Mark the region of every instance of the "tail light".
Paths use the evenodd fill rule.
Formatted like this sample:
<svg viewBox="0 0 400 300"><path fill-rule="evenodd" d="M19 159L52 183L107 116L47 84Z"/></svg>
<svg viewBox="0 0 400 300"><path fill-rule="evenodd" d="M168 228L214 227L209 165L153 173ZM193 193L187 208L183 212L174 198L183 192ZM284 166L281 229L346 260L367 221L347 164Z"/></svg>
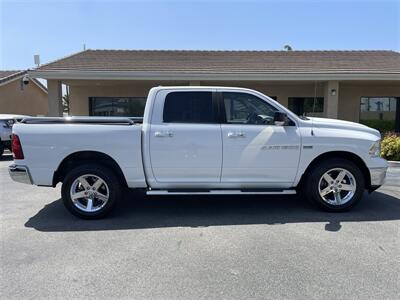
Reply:
<svg viewBox="0 0 400 300"><path fill-rule="evenodd" d="M11 143L13 155L14 159L24 159L24 156L21 143L20 142L18 135L14 134L12 134L12 141Z"/></svg>

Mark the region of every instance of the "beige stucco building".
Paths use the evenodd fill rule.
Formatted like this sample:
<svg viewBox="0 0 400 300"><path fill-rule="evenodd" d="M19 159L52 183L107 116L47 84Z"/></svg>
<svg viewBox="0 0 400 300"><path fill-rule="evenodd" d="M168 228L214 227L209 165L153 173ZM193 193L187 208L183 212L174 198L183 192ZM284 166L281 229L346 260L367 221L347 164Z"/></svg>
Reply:
<svg viewBox="0 0 400 300"><path fill-rule="evenodd" d="M48 115L48 96L46 87L41 84L37 79L30 79L28 84L23 84L22 79L27 73L27 71L0 71L0 114L18 114L36 116L43 116Z"/></svg>
<svg viewBox="0 0 400 300"><path fill-rule="evenodd" d="M31 77L47 79L48 87L49 115L53 116L62 115L61 94L61 84L68 85L70 93L70 115L113 115L136 116L142 113L146 95L151 87L161 85L200 85L245 87L258 90L270 96L299 114L327 117L353 121L376 120L394 122L400 103L400 53L392 51L162 51L86 50L29 71Z"/></svg>

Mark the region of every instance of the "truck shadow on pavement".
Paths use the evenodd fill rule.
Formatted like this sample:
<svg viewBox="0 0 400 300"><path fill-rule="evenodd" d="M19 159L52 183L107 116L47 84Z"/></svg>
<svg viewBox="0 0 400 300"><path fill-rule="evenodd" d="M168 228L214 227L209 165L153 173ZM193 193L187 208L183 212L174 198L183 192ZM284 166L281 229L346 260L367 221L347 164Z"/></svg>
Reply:
<svg viewBox="0 0 400 300"><path fill-rule="evenodd" d="M341 213L331 213L319 211L302 199L295 196L278 197L248 196L164 196L147 196L136 193L130 193L119 203L114 211L106 219L96 220L82 220L71 215L63 206L61 198L47 205L25 223L26 227L33 228L39 231L48 232L83 231L112 230L126 230L171 227L198 227L259 224L274 225L289 223L298 223L319 222L326 223L325 231L339 231L345 222L400 220L400 199L380 192L375 192L370 195L366 194L359 205L349 212Z"/></svg>

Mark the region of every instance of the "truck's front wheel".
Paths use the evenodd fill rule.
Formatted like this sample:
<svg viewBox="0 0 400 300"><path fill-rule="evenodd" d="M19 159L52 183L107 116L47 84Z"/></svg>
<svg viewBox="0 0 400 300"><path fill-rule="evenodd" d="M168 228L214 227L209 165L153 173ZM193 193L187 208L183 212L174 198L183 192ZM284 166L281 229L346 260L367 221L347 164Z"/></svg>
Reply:
<svg viewBox="0 0 400 300"><path fill-rule="evenodd" d="M121 187L118 179L111 170L105 167L92 164L86 164L75 168L68 172L63 182L62 189L62 198L65 206L73 215L86 219L96 219L101 218L108 214L111 211L120 195Z"/></svg>
<svg viewBox="0 0 400 300"><path fill-rule="evenodd" d="M308 198L324 210L333 211L344 211L350 209L360 201L363 195L365 186L364 177L359 168L349 160L339 159L329 159L315 166L308 174L306 182L305 191Z"/></svg>

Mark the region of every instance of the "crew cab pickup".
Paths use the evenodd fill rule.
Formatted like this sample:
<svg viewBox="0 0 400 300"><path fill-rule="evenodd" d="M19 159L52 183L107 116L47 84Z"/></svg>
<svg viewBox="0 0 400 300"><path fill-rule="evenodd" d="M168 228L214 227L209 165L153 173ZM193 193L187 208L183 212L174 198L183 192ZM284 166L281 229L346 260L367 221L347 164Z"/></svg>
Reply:
<svg viewBox="0 0 400 300"><path fill-rule="evenodd" d="M114 206L125 188L144 189L148 195L234 194L292 194L299 193L324 209L331 211L343 211L351 208L361 199L365 190L371 192L384 183L388 163L380 156L380 135L378 131L357 123L330 119L299 117L277 102L265 95L250 89L222 87L155 87L150 90L143 118L84 117L56 118L28 118L13 127L12 145L14 162L9 168L9 173L15 181L37 185L55 187L57 183L62 182L62 199L67 209L76 216L90 219L104 217Z"/></svg>

